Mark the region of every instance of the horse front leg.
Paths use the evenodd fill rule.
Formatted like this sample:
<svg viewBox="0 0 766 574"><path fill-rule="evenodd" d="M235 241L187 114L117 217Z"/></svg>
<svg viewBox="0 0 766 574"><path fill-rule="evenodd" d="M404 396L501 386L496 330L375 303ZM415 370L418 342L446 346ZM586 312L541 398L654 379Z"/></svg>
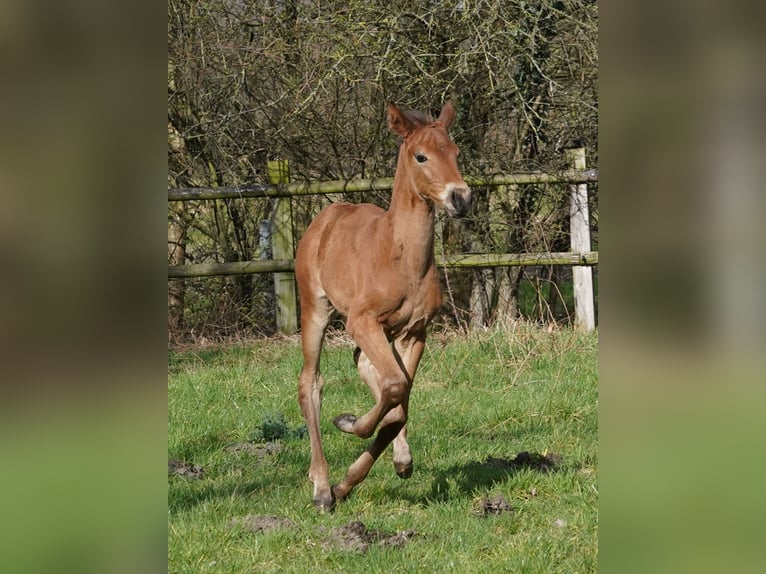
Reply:
<svg viewBox="0 0 766 574"><path fill-rule="evenodd" d="M412 458L406 438L407 428L406 423L393 440L393 462L396 473L402 478L409 478L412 473ZM378 372L366 355L358 347L355 353L355 360L361 377L367 385L377 402L381 399L380 380ZM412 377L423 348L422 344L418 345L400 344L395 345L395 356L402 365L414 365L414 368L406 369ZM406 398L399 406L388 413L381 422L382 426L402 420L407 421L409 394ZM397 409L402 409L400 413Z"/></svg>
<svg viewBox="0 0 766 574"><path fill-rule="evenodd" d="M366 477L373 464L387 447L399 434L406 423L407 411L411 382L407 373L394 352L381 327L372 316L349 316L348 326L349 332L361 349L357 361L360 374L369 387L376 401L372 409L364 415L358 418L351 414L344 414L335 418L334 422L339 429L363 438L371 436L380 424L380 428L374 440L359 458L350 466L346 475L342 481L333 487L333 493L337 499L342 499L359 483Z"/></svg>
<svg viewBox="0 0 766 574"><path fill-rule="evenodd" d="M371 436L380 422L391 410L400 406L409 395L410 380L406 370L402 368L376 318L368 315L349 315L346 328L361 350L359 357L361 362L360 373L375 397L375 405L364 415L360 417L348 413L340 415L334 419L334 424L341 430L355 435L361 438L367 438Z"/></svg>
<svg viewBox="0 0 766 574"><path fill-rule="evenodd" d="M306 422L310 441L311 459L308 475L310 480L313 484L313 494L312 501L315 507L321 511L331 510L334 505L334 499L329 482L329 469L323 450L319 425L322 397L323 380L319 373L304 366L301 372L299 384L299 403Z"/></svg>
<svg viewBox="0 0 766 574"><path fill-rule="evenodd" d="M320 416L324 383L319 370L320 357L325 328L329 319L330 309L326 298L313 299L304 295L304 305L301 317L302 335L302 347L304 362L299 379L298 399L307 427L310 441L311 455L309 478L313 484L313 504L321 511L331 510L334 505L334 499L329 482L329 469L323 450L320 429Z"/></svg>
<svg viewBox="0 0 766 574"><path fill-rule="evenodd" d="M404 428L406 421L406 410L401 404L387 413L374 440L349 468L344 479L332 488L333 495L338 500L345 498L355 486L364 480L375 462L379 457ZM402 403L408 402L407 396Z"/></svg>

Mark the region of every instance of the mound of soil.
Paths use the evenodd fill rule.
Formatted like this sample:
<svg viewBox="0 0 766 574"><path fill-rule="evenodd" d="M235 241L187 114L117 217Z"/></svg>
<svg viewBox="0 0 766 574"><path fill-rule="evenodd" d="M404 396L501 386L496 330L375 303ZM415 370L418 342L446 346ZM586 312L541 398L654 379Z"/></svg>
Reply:
<svg viewBox="0 0 766 574"><path fill-rule="evenodd" d="M354 521L344 526L338 527L333 529L324 544L325 548L338 548L344 550L364 553L373 545L401 548L410 540L417 535L414 529L393 534L378 530L370 530L361 521Z"/></svg>
<svg viewBox="0 0 766 574"><path fill-rule="evenodd" d="M498 515L504 513L513 513L513 509L508 501L501 495L496 495L491 497L485 497L480 500L475 512L479 517L486 517L490 515Z"/></svg>
<svg viewBox="0 0 766 574"><path fill-rule="evenodd" d="M326 528L320 526L320 532L325 533L322 545L326 550L336 549L364 553L373 545L384 547L402 548L405 544L416 536L416 532L411 530L394 533L388 533L381 530L369 530L361 521L353 521L346 525L334 528L328 534ZM249 515L242 517L238 517L231 520L229 526L242 528L256 534L282 528L290 528L295 526L294 522L287 518L269 515Z"/></svg>
<svg viewBox="0 0 766 574"><path fill-rule="evenodd" d="M227 448L228 451L235 454L243 454L255 457L260 459L265 458L268 456L282 451L283 447L280 443L272 441L258 444L247 442L234 444Z"/></svg>
<svg viewBox="0 0 766 574"><path fill-rule="evenodd" d="M168 462L168 474L172 474L182 476L189 478L200 479L204 473L204 469L199 465L195 465L183 461L170 459Z"/></svg>

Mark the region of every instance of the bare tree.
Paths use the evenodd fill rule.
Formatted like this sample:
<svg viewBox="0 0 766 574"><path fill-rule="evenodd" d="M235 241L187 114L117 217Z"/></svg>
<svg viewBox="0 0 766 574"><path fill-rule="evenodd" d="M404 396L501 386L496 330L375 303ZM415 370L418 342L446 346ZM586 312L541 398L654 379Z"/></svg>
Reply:
<svg viewBox="0 0 766 574"><path fill-rule="evenodd" d="M316 1L300 0L168 0L169 83L169 180L172 185L219 185L266 182L266 160L272 156L289 160L292 180L342 179L391 176L394 169L396 142L384 127L385 102L391 100L404 107L437 109L446 99L453 99L459 113L451 133L463 151L460 160L463 173L477 175L562 167L564 149L577 141L587 146L590 164L597 163L597 4L586 0L483 2L443 1L413 2L373 0ZM551 186L524 186L475 190L478 206L472 219L460 226L441 221L440 246L444 251L530 251L558 246L566 216L564 190ZM179 206L169 225L169 241L185 240L184 258L195 260L233 260L254 257L258 252L258 224L271 216L269 200L233 200ZM521 271L508 270L472 272L454 271L445 277L451 292L445 316L479 325L517 316ZM247 277L187 282L184 308L193 315L206 305L187 303L201 297L214 312L216 329L228 322L263 330L268 281ZM299 234L329 198L307 197L295 202L294 223ZM374 193L341 198L387 204L387 196ZM187 323L213 316L212 311L201 311Z"/></svg>

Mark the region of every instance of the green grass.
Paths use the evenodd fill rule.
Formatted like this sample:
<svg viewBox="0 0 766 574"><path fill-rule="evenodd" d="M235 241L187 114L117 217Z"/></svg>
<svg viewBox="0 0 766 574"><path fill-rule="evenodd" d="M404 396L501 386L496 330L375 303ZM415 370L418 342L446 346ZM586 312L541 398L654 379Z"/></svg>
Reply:
<svg viewBox="0 0 766 574"><path fill-rule="evenodd" d="M226 349L174 352L169 355L169 457L202 466L205 474L199 479L169 475L169 573L314 572L596 572L597 554L597 335L522 326L463 336L431 335L411 396L409 435L416 470L409 480L400 480L392 470L390 448L375 465L366 480L330 514L318 515L311 503L311 484L308 480L309 442L300 429L303 423L295 394L301 361L298 342L265 340ZM352 344L336 337L325 347L322 366L326 384L322 421L324 443L333 481L339 480L367 442L336 430L330 419L341 412L365 413L373 403L352 362ZM366 554L327 544L330 531L359 519L369 528L393 533L413 529L418 535L402 548L372 546ZM261 457L230 451L227 447L261 435L276 422L287 430L279 451ZM561 456L559 467L547 473L531 468L504 468L485 464L488 457L512 459L521 451ZM252 514L289 518L295 525L257 534L229 524L232 519ZM481 498L502 494L515 512L481 518L474 512Z"/></svg>

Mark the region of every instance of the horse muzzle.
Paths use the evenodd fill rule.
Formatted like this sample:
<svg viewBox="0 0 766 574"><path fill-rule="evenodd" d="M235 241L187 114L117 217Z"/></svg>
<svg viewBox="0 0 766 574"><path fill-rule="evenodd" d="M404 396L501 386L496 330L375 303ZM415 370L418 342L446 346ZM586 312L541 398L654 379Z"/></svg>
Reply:
<svg viewBox="0 0 766 574"><path fill-rule="evenodd" d="M445 209L450 217L464 217L470 209L471 203L471 190L466 184L461 185L448 185L446 192L446 197L444 203Z"/></svg>

